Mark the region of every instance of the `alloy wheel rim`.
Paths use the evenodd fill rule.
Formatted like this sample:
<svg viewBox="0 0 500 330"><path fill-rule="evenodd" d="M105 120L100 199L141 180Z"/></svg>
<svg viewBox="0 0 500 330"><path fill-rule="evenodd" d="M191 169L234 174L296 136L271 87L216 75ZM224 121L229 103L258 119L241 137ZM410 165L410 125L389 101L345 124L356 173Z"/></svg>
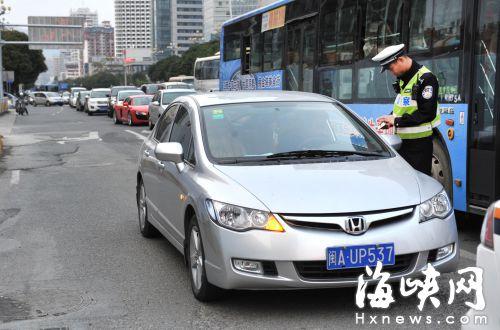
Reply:
<svg viewBox="0 0 500 330"><path fill-rule="evenodd" d="M190 244L190 261L192 281L197 292L201 289L201 280L203 268L203 261L201 247L201 242L199 233L197 227L193 227L191 231Z"/></svg>
<svg viewBox="0 0 500 330"><path fill-rule="evenodd" d="M141 185L139 200L139 216L140 228L143 230L145 227L146 216L147 208L145 197L145 192L144 185Z"/></svg>

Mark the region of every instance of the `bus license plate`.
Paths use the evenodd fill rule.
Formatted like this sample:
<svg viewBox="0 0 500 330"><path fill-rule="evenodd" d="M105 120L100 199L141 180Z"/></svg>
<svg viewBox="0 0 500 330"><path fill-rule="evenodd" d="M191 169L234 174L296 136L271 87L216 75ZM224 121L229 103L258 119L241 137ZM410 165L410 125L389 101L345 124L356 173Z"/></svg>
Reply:
<svg viewBox="0 0 500 330"><path fill-rule="evenodd" d="M395 259L394 243L382 243L384 244L364 245L341 247L331 247L327 248L326 255L327 270L331 270L349 268L359 268L367 266L372 267L376 266L377 262L379 261L384 265L394 265Z"/></svg>

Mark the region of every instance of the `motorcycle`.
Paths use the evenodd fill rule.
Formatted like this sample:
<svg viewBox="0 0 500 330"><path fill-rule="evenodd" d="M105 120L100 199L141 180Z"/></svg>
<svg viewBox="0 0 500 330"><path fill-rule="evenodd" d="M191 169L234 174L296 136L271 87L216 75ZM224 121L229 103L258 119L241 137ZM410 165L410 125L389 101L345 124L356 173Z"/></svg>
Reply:
<svg viewBox="0 0 500 330"><path fill-rule="evenodd" d="M27 108L27 100L26 100L24 95L20 95L20 96L16 101L15 110L16 108L16 113L19 115L25 115L23 114L29 115Z"/></svg>

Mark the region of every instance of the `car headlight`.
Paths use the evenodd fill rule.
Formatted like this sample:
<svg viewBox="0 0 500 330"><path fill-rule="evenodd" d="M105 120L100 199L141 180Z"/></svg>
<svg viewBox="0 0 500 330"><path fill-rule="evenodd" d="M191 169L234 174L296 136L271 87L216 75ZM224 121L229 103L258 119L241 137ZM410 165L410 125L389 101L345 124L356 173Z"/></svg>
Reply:
<svg viewBox="0 0 500 330"><path fill-rule="evenodd" d="M218 224L226 228L237 231L247 231L253 229L258 229L277 232L284 232L284 229L278 220L270 212L246 208L234 205L219 202L210 200L206 200L206 206L212 220Z"/></svg>
<svg viewBox="0 0 500 330"><path fill-rule="evenodd" d="M452 211L451 203L445 191L444 190L439 193L433 197L426 201L420 204L419 209L420 218L420 222L424 222L436 218L443 219L447 217Z"/></svg>

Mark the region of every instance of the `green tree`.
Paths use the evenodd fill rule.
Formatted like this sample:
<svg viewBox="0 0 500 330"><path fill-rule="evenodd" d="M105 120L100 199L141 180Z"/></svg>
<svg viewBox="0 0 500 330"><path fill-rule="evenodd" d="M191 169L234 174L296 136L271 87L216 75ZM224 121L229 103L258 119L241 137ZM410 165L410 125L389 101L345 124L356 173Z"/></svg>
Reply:
<svg viewBox="0 0 500 330"><path fill-rule="evenodd" d="M130 78L129 83L135 86L139 86L143 84L149 83L149 80L145 72L137 72L139 73L134 73Z"/></svg>
<svg viewBox="0 0 500 330"><path fill-rule="evenodd" d="M40 73L47 71L47 67L45 64L45 59L41 50L30 50L27 45L5 45L2 52L4 69L8 71L14 71L15 75L14 85L14 89L17 90L20 83L24 85L25 88L29 88L33 86ZM9 31L2 31L2 39L9 41L27 41L28 37L26 34L15 30Z"/></svg>

